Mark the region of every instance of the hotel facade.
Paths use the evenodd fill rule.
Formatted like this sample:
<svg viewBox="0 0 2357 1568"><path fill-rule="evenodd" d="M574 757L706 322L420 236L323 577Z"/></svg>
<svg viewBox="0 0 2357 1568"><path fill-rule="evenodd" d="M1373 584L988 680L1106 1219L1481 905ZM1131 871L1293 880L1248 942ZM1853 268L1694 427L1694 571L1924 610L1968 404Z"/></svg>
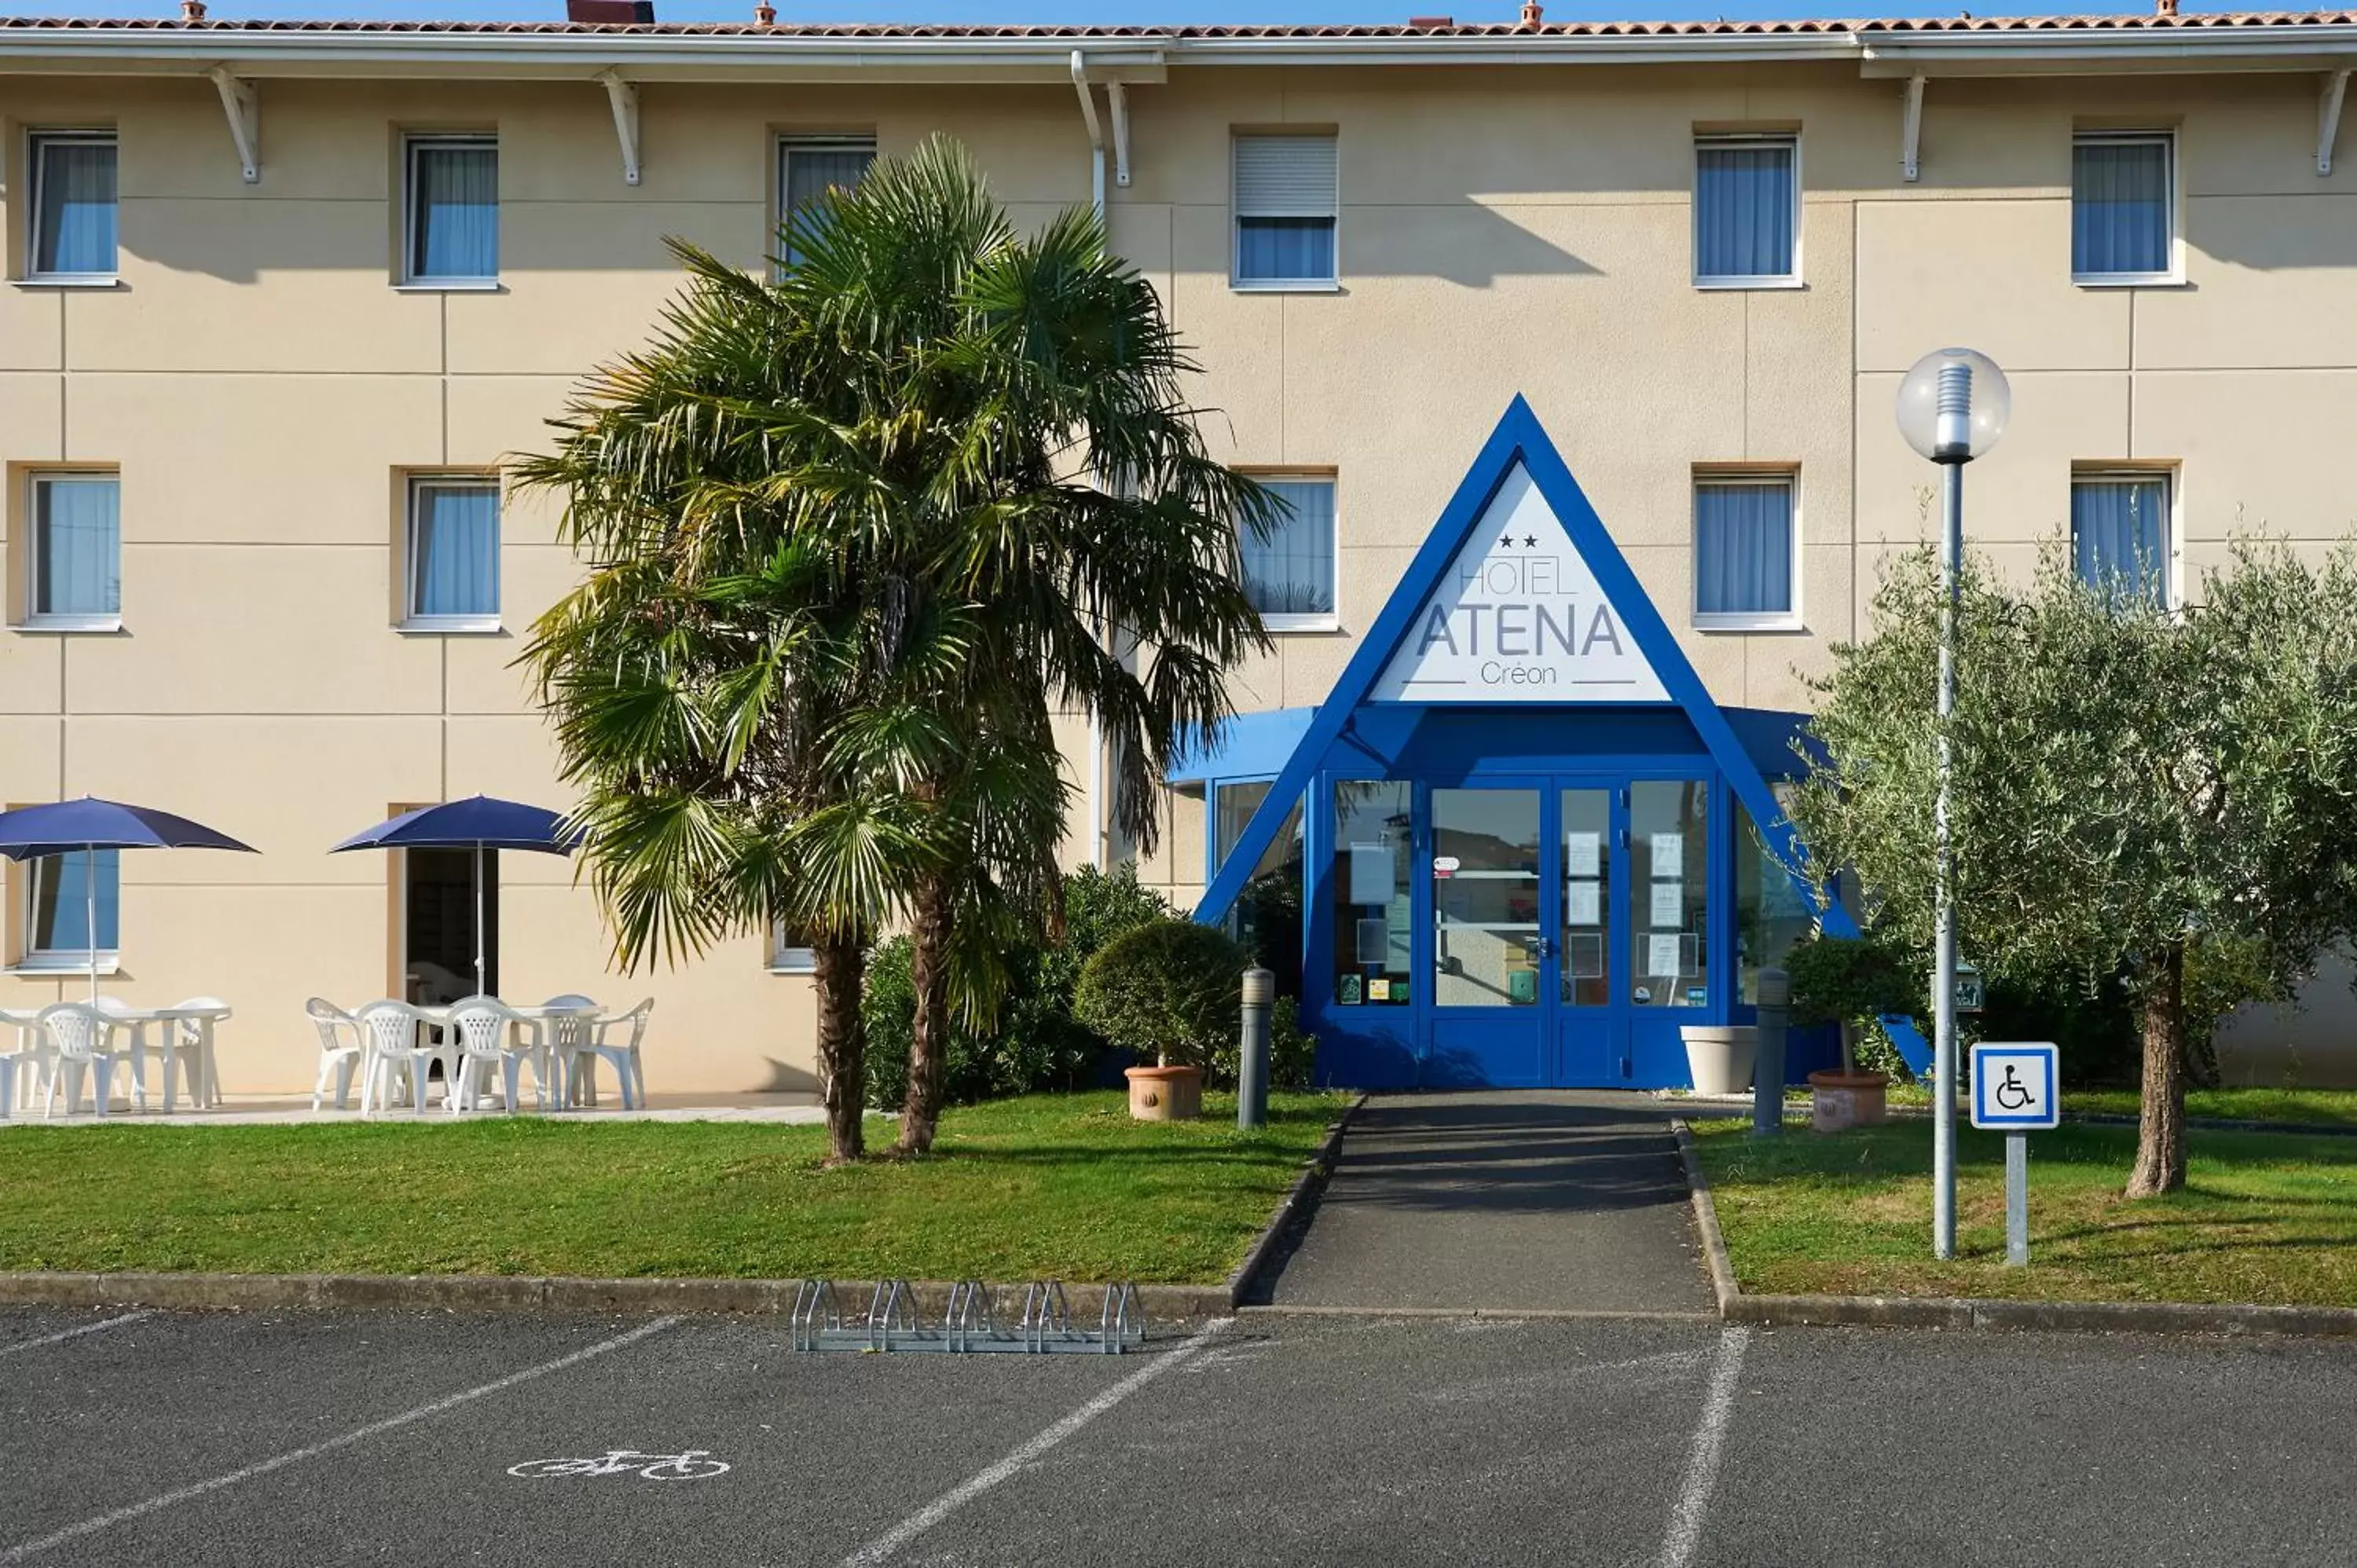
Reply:
<svg viewBox="0 0 2357 1568"><path fill-rule="evenodd" d="M2357 158L2334 156L2357 22L2345 15L1565 27L1528 15L1520 26L1113 29L0 21L0 458L5 458L6 629L0 632L0 789L12 806L87 793L165 807L245 838L260 855L144 854L7 869L4 1005L70 996L93 936L121 995L229 1000L220 1070L232 1094L308 1090L317 1052L302 1004L471 990L472 898L464 855L328 855L328 845L402 808L480 792L563 807L552 740L515 661L533 621L577 575L549 499L503 491L502 459L538 447L576 377L642 339L676 283L665 235L761 269L781 210L940 131L966 144L1018 222L1093 201L1204 367L1189 388L1214 453L1278 488L1290 521L1247 558L1275 650L1234 671L1235 731L1173 777L1161 842L1143 856L1109 833L1088 729L1066 729L1082 811L1072 862L1125 860L1180 904L1281 929L1335 1080L1656 1085L1682 1080L1677 1026L1746 1019L1754 975L1807 920L1754 834L1832 645L1862 634L1879 563L1930 533L1936 474L1900 441L1891 413L1900 376L1928 349L1969 344L2011 376L2012 426L1969 474L1968 547L2019 574L2047 547L2178 603L2245 529L2326 549L2357 517L2343 447L2357 415ZM748 936L680 969L616 976L595 900L556 857L499 855L485 933L500 993L658 1000L648 1050L657 1093L812 1092L813 1014L802 953ZM2307 1013L2238 1016L2221 1037L2230 1074L2330 1081L2349 1006L2336 983Z"/></svg>

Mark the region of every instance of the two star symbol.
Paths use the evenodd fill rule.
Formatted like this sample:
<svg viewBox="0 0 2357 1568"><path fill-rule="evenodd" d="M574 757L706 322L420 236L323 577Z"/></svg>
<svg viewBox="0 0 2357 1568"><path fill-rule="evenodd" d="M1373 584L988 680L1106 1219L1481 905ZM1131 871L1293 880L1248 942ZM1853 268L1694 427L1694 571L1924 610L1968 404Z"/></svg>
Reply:
<svg viewBox="0 0 2357 1568"><path fill-rule="evenodd" d="M1500 538L1500 547L1503 549L1512 549L1515 542L1512 535L1509 534ZM1538 542L1536 536L1525 535L1522 542L1523 548L1535 548Z"/></svg>

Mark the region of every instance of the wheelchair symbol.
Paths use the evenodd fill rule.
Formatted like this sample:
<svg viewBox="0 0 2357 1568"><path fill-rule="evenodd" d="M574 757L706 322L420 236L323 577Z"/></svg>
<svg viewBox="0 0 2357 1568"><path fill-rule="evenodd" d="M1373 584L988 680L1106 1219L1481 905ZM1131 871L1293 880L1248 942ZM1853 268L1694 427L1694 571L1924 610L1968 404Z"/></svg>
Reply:
<svg viewBox="0 0 2357 1568"><path fill-rule="evenodd" d="M2007 1064L2002 1080L1993 1090L1993 1099L1999 1108L2010 1111L2026 1110L2033 1102L2029 1088L2018 1080L2016 1066Z"/></svg>

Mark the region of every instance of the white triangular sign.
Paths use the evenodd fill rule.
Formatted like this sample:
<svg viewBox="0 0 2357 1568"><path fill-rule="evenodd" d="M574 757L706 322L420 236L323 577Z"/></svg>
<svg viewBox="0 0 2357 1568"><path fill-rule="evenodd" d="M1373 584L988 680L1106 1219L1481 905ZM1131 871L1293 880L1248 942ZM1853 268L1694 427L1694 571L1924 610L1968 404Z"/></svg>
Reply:
<svg viewBox="0 0 2357 1568"><path fill-rule="evenodd" d="M1517 461L1412 624L1371 691L1371 700L1433 703L1620 703L1667 702L1668 693L1620 615L1523 466Z"/></svg>

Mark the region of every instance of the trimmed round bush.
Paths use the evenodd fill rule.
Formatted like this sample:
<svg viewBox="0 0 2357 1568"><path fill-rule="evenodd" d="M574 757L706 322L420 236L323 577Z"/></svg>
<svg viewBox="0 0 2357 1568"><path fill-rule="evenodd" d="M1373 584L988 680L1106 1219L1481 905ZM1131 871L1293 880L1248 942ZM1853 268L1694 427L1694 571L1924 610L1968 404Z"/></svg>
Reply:
<svg viewBox="0 0 2357 1568"><path fill-rule="evenodd" d="M1251 961L1243 950L1219 929L1175 918L1139 926L1115 937L1083 966L1075 994L1075 1013L1082 1022L1114 1045L1165 1065L1207 1067L1224 1046L1231 1057L1239 1029L1242 972Z"/></svg>

